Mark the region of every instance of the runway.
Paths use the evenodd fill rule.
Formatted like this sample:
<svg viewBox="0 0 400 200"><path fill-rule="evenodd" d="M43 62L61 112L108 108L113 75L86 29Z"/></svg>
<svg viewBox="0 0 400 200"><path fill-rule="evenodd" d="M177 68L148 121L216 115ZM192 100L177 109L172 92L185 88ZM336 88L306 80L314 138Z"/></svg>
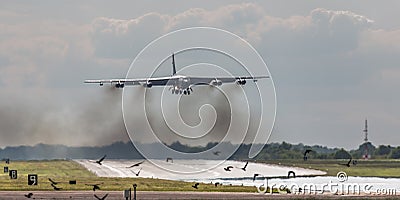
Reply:
<svg viewBox="0 0 400 200"><path fill-rule="evenodd" d="M230 184L235 185L254 186L253 176L257 173L267 177L284 177L288 175L288 171L292 171L296 172L296 176L313 176L324 175L326 172L310 169L272 165L260 163L249 163L247 168L245 171L239 168L244 166L246 162L235 161L229 160L225 161L217 160L176 160L172 163L167 162L164 160L148 160L146 161L138 167L130 168L126 167L144 160L104 160L103 164L99 165L88 160L74 160L100 177L136 177L135 174L140 169L140 177L145 178L155 178L171 180L194 182L201 182L205 183L216 182L223 183L225 186ZM233 166L232 171L225 171L223 168L227 166ZM193 171L193 173L180 173L179 170L186 171Z"/></svg>

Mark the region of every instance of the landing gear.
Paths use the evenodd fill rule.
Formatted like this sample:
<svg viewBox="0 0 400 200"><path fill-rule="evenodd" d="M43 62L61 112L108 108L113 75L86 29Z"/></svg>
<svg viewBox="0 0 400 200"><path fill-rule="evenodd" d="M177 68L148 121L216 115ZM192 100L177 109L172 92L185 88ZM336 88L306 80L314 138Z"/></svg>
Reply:
<svg viewBox="0 0 400 200"><path fill-rule="evenodd" d="M186 95L190 95L193 90L193 89L189 87L190 88L180 89L182 88L172 87L170 89L172 94L176 94L179 95L177 94L183 95L181 94Z"/></svg>
<svg viewBox="0 0 400 200"><path fill-rule="evenodd" d="M124 88L124 84L122 83L118 83L114 85L116 86L114 87L119 88Z"/></svg>
<svg viewBox="0 0 400 200"><path fill-rule="evenodd" d="M236 82L238 85L245 85L246 84L246 80L241 80L241 79Z"/></svg>

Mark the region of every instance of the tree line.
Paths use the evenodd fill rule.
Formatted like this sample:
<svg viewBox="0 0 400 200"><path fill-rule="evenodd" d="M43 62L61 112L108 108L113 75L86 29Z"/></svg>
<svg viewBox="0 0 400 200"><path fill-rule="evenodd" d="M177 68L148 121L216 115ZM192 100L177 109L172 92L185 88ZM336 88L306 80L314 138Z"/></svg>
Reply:
<svg viewBox="0 0 400 200"><path fill-rule="evenodd" d="M94 147L70 147L63 145L54 145L40 144L33 146L27 146L7 147L0 150L0 158L10 158L16 160L32 160L55 159L96 159L106 154L108 159L144 159L131 142L117 142L110 145ZM352 158L361 159L365 152L367 146L368 152L372 159L400 159L400 147L393 147L389 145L383 145L375 146L369 142L361 144L357 149L351 150L346 150L343 148L329 148L325 146L317 145L292 144L285 142L279 143L270 143L265 145L257 156L252 159L257 160L293 159L303 159L305 150L309 149L313 150L306 156L311 159L345 159ZM205 151L214 147L219 143L209 143L204 146L191 146L177 142L170 144L164 144L171 148L180 152L192 153ZM236 160L248 160L248 153L252 144L243 144L237 145L226 142L220 146L229 147L218 150L237 148L236 152L231 155L229 159ZM159 153L157 159L166 159L159 144L146 144L147 148ZM203 159L219 159L219 157L210 153L209 157Z"/></svg>

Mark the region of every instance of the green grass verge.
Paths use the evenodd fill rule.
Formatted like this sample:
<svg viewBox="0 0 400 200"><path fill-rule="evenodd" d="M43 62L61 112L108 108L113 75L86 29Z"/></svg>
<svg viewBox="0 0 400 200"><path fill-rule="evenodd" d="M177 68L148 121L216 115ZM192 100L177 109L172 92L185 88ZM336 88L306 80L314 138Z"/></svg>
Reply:
<svg viewBox="0 0 400 200"><path fill-rule="evenodd" d="M211 192L257 192L255 187L234 186L224 185L216 187L212 184L200 184L198 190L191 187L193 183L160 179L140 178L108 178L98 177L79 164L73 161L59 160L53 160L51 161L12 161L9 165L3 164L3 166L8 166L9 168L18 170L18 179L14 180L10 179L7 173L0 173L0 190L6 191L19 190L23 191L46 190L54 190L47 179L50 178L60 183L56 185L63 190L90 190L93 188L84 184L89 184L104 183L100 186L101 190L118 191L130 188L135 182L138 186L137 190L144 191L188 191ZM359 160L357 165L348 167L337 164L340 163L346 163L346 160L318 160L310 159L306 161L300 160L282 160L264 161L264 163L315 169L325 171L328 176L335 176L340 171L344 171L350 176L387 177L393 177L400 178L400 161L396 160ZM27 174L39 174L38 185L34 186L27 185ZM77 185L70 185L68 180L77 180Z"/></svg>
<svg viewBox="0 0 400 200"><path fill-rule="evenodd" d="M374 177L396 178L400 178L400 160L357 160L357 165L351 165L351 167L343 166L338 163L347 163L348 160L320 160L310 159L306 161L300 160L279 160L265 161L264 163L281 165L290 166L313 169L319 170L327 172L327 176L336 176L337 172L344 171L349 176Z"/></svg>
<svg viewBox="0 0 400 200"><path fill-rule="evenodd" d="M130 188L135 182L138 186L137 189L141 191L188 191L211 192L255 192L257 191L255 187L232 186L226 185L215 187L214 184L200 184L197 190L192 187L193 183L188 182L146 178L110 178L98 177L79 164L73 161L59 160L54 160L50 161L13 161L8 165L4 164L4 166L8 166L9 168L18 170L18 179L14 180L10 179L8 173L0 173L0 190L7 191L18 191L53 190L48 179L49 178L60 183L56 185L64 190L92 190L92 187L84 184L89 184L104 183L100 186L101 190L114 191L119 191ZM38 174L38 185L34 186L28 186L27 174ZM77 185L70 185L68 180L77 180Z"/></svg>

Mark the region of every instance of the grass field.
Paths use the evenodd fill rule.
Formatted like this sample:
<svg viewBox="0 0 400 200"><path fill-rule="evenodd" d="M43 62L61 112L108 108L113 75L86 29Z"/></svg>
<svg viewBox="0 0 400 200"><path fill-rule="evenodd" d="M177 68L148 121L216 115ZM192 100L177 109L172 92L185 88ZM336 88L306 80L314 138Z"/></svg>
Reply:
<svg viewBox="0 0 400 200"><path fill-rule="evenodd" d="M253 187L233 186L224 185L216 187L212 184L200 184L198 190L192 188L193 183L158 179L138 178L110 178L98 177L77 163L72 161L60 160L55 160L51 161L13 161L8 165L4 164L4 166L8 166L9 168L18 170L18 179L14 180L10 179L8 173L0 173L0 190L6 191L19 190L25 191L44 190L53 190L53 189L48 178L60 183L56 185L64 190L92 190L92 186L88 186L84 184L91 184L104 183L99 187L103 190L111 191L129 189L135 182L138 186L137 190L146 191L197 191L201 192L207 191L230 192L254 192L257 190ZM28 186L27 174L38 174L38 185L34 186ZM75 185L70 185L68 180L76 180L77 184Z"/></svg>
<svg viewBox="0 0 400 200"><path fill-rule="evenodd" d="M255 192L255 187L231 186L225 185L216 187L212 184L200 184L198 190L191 187L193 183L158 179L140 178L108 178L98 177L74 161L58 160L50 161L13 161L8 165L3 163L4 166L8 166L9 168L18 170L18 179L14 180L10 179L8 173L0 173L0 190L6 191L19 190L25 191L44 190L53 190L48 178L58 182L57 186L65 190L90 190L93 188L84 184L91 184L104 183L100 186L101 190L115 191L119 191L130 188L135 182L138 186L138 190L145 191L200 191L207 192L211 191L220 192ZM346 160L310 160L305 161L301 160L280 160L266 161L264 163L315 169L326 171L328 176L335 176L340 171L344 171L350 176L388 177L393 177L400 178L400 161L394 160L359 160L356 166L347 167L337 163L346 163ZM34 186L28 186L27 174L38 174L38 185ZM77 184L73 185L68 184L70 180L76 180Z"/></svg>
<svg viewBox="0 0 400 200"><path fill-rule="evenodd" d="M400 160L357 160L357 165L352 165L349 167L338 164L340 163L345 164L349 160L318 160L310 159L306 161L300 160L278 160L266 161L263 163L291 166L306 168L315 169L327 172L327 176L335 176L340 171L344 171L349 176L377 177L385 177L400 178Z"/></svg>

